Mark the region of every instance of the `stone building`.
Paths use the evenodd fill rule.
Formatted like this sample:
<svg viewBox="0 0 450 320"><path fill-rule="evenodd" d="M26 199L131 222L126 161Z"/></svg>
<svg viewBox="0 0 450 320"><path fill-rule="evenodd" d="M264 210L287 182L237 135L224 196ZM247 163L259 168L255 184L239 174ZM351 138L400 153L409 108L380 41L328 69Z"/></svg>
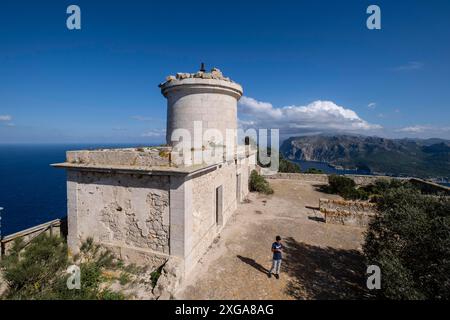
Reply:
<svg viewBox="0 0 450 320"><path fill-rule="evenodd" d="M217 69L207 72L203 69L195 73L179 73L175 76L169 76L160 86L162 94L167 98L167 145L159 147L67 151L66 162L53 165L67 170L68 227L68 245L71 252L76 254L83 239L91 237L97 242L108 247L126 261L157 267L170 258L178 263L181 277L188 275L219 233L238 205L247 196L249 174L255 166L255 151L249 146L238 146L235 130L237 126L237 102L243 92L241 86L227 78ZM173 140L177 129L184 129L190 135ZM207 135L209 129L221 133L216 136ZM196 141L193 137L200 134L201 139ZM224 138L231 131L231 137ZM206 157L214 153L214 158Z"/></svg>

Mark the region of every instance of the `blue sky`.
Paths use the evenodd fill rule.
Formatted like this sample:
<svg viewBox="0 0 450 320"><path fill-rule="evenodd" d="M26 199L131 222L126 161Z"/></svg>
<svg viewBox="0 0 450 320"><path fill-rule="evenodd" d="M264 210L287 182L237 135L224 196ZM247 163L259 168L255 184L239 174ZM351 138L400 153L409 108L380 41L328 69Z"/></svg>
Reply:
<svg viewBox="0 0 450 320"><path fill-rule="evenodd" d="M208 68L216 66L228 76L243 85L245 97L239 105L239 117L244 124L252 120L261 127L268 124L290 127L286 134L337 131L393 137L435 137L450 138L450 2L445 0L423 1L366 1L360 0L318 1L172 1L48 1L2 1L0 7L0 143L29 142L33 143L56 142L163 142L167 104L157 86L167 75L179 72L195 72L203 60ZM80 5L82 30L71 31L66 28L66 7L71 4ZM366 9L372 3L381 7L382 30L366 29Z"/></svg>

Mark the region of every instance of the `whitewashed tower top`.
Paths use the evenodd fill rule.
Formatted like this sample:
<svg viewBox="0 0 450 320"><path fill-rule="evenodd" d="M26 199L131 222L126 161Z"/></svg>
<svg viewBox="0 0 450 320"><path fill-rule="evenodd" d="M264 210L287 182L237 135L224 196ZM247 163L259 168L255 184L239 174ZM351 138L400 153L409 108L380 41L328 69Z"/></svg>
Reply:
<svg viewBox="0 0 450 320"><path fill-rule="evenodd" d="M210 72L206 72L202 64L201 70L195 73L177 73L176 76L168 76L165 82L160 84L161 92L167 99L167 127L166 138L167 144L172 145L172 134L175 129L186 129L190 132L192 140L194 136L194 121L201 122L202 130L202 134L208 129L216 129L221 132L224 140L215 142L224 143L227 129L237 130L237 102L243 94L243 90L241 86L223 75L219 69L213 68Z"/></svg>

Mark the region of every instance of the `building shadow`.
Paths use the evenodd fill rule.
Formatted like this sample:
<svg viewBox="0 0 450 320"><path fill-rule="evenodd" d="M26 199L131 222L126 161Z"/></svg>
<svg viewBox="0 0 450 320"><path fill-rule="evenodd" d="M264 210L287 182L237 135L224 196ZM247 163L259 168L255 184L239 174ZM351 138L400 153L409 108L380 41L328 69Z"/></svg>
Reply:
<svg viewBox="0 0 450 320"><path fill-rule="evenodd" d="M313 185L313 186L316 192L317 191L326 194L336 194L329 188L331 187L327 184L315 184L317 185Z"/></svg>
<svg viewBox="0 0 450 320"><path fill-rule="evenodd" d="M284 243L285 247L285 255L282 265L282 271L287 273L294 280L290 280L286 288L286 293L297 299L367 299L371 297L365 286L366 278L366 269L363 256L358 250L349 250L337 249L329 247L325 248L298 242L292 237L285 239Z"/></svg>
<svg viewBox="0 0 450 320"><path fill-rule="evenodd" d="M325 218L324 217L316 216L308 216L308 219L314 221L323 223L325 222ZM320 213L320 207L316 207L308 205L306 205L305 208L308 209L315 211L319 211Z"/></svg>
<svg viewBox="0 0 450 320"><path fill-rule="evenodd" d="M244 256L237 255L237 259L238 258L243 262L251 266L257 270L265 274L268 274L269 270L264 267L258 263L253 259L246 257L242 257Z"/></svg>

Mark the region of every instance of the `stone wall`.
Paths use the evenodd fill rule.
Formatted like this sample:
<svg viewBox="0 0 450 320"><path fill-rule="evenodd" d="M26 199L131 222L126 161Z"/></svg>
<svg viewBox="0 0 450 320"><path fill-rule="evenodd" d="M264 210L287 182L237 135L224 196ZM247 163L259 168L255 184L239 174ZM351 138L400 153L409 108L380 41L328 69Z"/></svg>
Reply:
<svg viewBox="0 0 450 320"><path fill-rule="evenodd" d="M265 178L270 179L285 179L296 180L312 182L328 183L328 175L324 174L317 174L297 173L277 173L273 175L269 175L265 176Z"/></svg>
<svg viewBox="0 0 450 320"><path fill-rule="evenodd" d="M204 254L235 211L239 202L243 200L247 195L249 191L248 186L248 181L249 173L254 167L251 156L233 161L225 162L214 170L200 175L196 175L191 178L192 184L192 249L186 259L186 273L190 272L201 257ZM222 185L222 216L216 221L216 188ZM240 177L240 195L237 194L237 180L238 174Z"/></svg>
<svg viewBox="0 0 450 320"><path fill-rule="evenodd" d="M329 199L320 199L319 204L320 212L324 215L326 223L348 225L350 226L365 227L369 224L370 220L376 215L376 205L368 202L362 201L331 200Z"/></svg>
<svg viewBox="0 0 450 320"><path fill-rule="evenodd" d="M207 250L236 209L238 201L242 201L248 193L248 179L250 171L255 167L255 154L247 150L233 159L215 164L163 170L159 167L154 172L151 167L145 170L138 166L127 166L125 171L122 165L131 161L136 155L134 150L124 158L121 149L115 159L115 167L106 166L103 162L109 157L114 157L107 149L91 155L77 152L71 154L70 162L60 165L67 169L68 217L68 246L72 254L77 253L81 242L89 237L110 249L124 261L155 266L161 265L170 257L177 257L183 264L180 268L182 277L191 271L201 257ZM221 186L222 194L220 203L221 213L216 222L216 189ZM240 179L240 194L236 191L238 174ZM83 165L70 166L74 161ZM147 154L149 160L154 158Z"/></svg>
<svg viewBox="0 0 450 320"><path fill-rule="evenodd" d="M427 194L442 194L448 196L450 196L450 187L449 187L442 185L437 184L433 182L427 181L421 179L415 178L410 179L411 183L420 189L422 193Z"/></svg>
<svg viewBox="0 0 450 320"><path fill-rule="evenodd" d="M305 181L311 182L328 183L328 174L318 174L296 173L276 173L278 174L264 176L269 179L287 179ZM381 179L391 180L392 179L407 179L405 178L397 178L386 176L381 176L359 175L352 175L348 174L343 176L353 179L357 185L362 186L374 183L376 180Z"/></svg>
<svg viewBox="0 0 450 320"><path fill-rule="evenodd" d="M236 197L236 166L234 162L229 163L225 163L220 167L215 170L199 176L194 176L192 180L192 214L193 218L192 243L192 250L188 255L186 267L186 272L189 272L196 263L206 251L234 211L235 211L237 206ZM216 188L222 185L222 216L219 221L216 221Z"/></svg>
<svg viewBox="0 0 450 320"><path fill-rule="evenodd" d="M399 180L405 180L406 178L393 177L385 176L379 176L359 175L344 175L347 177L353 179L358 186L363 186L367 185L372 184L377 180L381 179L386 180L398 179Z"/></svg>
<svg viewBox="0 0 450 320"><path fill-rule="evenodd" d="M77 237L71 241L76 245L82 240L91 237L96 241L108 247L126 261L135 262L143 262L158 265L169 256L169 177L133 174L106 173L82 171L69 171L68 180L73 183L72 192L68 186L69 198L69 235ZM70 219L76 219L72 224ZM71 208L76 212L70 212Z"/></svg>

